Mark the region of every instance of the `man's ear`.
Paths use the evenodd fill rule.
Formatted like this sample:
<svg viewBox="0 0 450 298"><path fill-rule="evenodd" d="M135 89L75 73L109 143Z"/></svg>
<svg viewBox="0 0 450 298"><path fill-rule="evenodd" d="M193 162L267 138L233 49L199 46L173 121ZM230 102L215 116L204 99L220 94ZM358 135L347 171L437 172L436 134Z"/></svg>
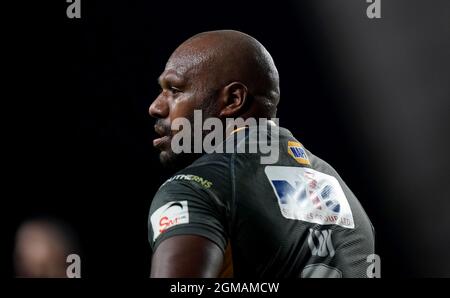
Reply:
<svg viewBox="0 0 450 298"><path fill-rule="evenodd" d="M229 117L233 117L237 115L242 114L246 108L248 99L248 90L247 86L240 82L232 82L223 88L222 95L223 107L219 115L225 118Z"/></svg>

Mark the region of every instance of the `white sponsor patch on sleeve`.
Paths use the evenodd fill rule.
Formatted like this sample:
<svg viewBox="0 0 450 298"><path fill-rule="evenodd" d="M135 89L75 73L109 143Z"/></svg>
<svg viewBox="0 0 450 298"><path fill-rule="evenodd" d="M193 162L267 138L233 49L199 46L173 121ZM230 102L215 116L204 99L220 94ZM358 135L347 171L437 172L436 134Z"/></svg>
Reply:
<svg viewBox="0 0 450 298"><path fill-rule="evenodd" d="M180 224L184 224L189 223L188 203L185 199L184 201L172 201L167 203L159 208L152 214L150 218L152 226L153 232L153 241L155 241L160 234L164 232L169 228Z"/></svg>
<svg viewBox="0 0 450 298"><path fill-rule="evenodd" d="M265 173L271 184L278 201L281 213L285 218L298 220L325 225L329 224L333 224L341 226L345 228L354 228L354 223L352 213L347 199L338 181L335 177L331 176L309 168L300 167L266 166Z"/></svg>

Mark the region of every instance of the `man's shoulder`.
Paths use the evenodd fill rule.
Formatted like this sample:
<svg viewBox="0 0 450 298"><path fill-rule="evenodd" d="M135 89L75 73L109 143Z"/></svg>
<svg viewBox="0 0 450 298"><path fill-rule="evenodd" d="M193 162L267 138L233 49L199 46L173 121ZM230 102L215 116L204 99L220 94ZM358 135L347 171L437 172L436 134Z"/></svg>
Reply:
<svg viewBox="0 0 450 298"><path fill-rule="evenodd" d="M229 162L231 157L224 154L214 154L207 154L199 158L190 165L174 174L161 185L158 191L157 195L165 192L180 191L199 192L203 193L220 195L229 189L230 177Z"/></svg>

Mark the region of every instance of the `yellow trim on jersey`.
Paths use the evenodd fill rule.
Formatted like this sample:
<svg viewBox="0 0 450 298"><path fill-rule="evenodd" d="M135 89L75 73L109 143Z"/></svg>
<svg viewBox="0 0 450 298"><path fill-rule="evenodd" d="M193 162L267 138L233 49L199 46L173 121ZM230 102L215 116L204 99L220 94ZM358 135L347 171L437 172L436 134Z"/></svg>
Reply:
<svg viewBox="0 0 450 298"><path fill-rule="evenodd" d="M292 156L297 162L303 165L310 165L310 162L306 154L306 151L303 146L300 142L290 141L288 141L288 154ZM297 148L303 151L304 154L306 158L299 157L295 155L293 149L291 148Z"/></svg>
<svg viewBox="0 0 450 298"><path fill-rule="evenodd" d="M230 133L230 135L234 133L244 129L248 127L246 126L242 127L240 127L234 130Z"/></svg>

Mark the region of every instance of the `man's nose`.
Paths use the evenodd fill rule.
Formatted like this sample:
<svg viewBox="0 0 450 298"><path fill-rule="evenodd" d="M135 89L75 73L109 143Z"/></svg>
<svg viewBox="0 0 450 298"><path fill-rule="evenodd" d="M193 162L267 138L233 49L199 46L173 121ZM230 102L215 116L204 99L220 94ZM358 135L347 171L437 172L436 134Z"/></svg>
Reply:
<svg viewBox="0 0 450 298"><path fill-rule="evenodd" d="M152 117L159 118L165 118L168 116L169 112L169 107L165 98L160 94L153 102L150 106L149 109L149 113Z"/></svg>

